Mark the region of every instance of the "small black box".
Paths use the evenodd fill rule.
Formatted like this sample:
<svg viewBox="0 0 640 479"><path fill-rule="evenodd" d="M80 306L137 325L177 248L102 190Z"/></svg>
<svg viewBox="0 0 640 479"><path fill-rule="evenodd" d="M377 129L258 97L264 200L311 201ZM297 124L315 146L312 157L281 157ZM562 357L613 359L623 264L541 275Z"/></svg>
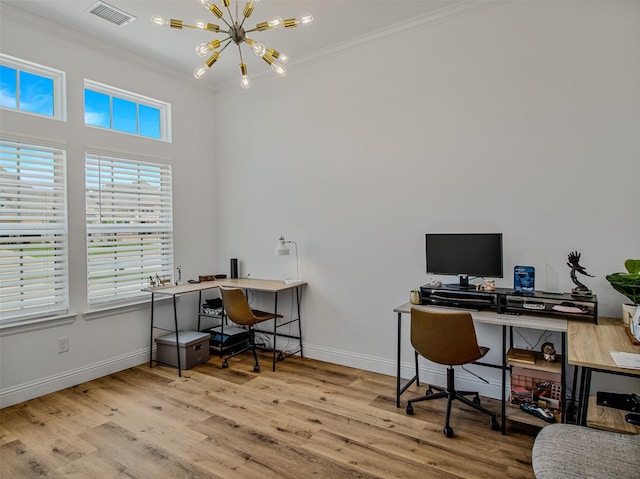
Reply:
<svg viewBox="0 0 640 479"><path fill-rule="evenodd" d="M210 344L212 347L225 349L249 341L249 331L240 327L230 326L218 326L208 329L202 331L211 335L210 340Z"/></svg>

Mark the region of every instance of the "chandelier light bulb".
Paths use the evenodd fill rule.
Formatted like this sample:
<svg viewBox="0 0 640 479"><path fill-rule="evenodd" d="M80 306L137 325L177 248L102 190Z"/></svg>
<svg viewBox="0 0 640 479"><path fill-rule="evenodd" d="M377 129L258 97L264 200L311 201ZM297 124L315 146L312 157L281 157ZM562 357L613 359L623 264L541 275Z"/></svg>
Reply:
<svg viewBox="0 0 640 479"><path fill-rule="evenodd" d="M251 85L249 78L248 79L246 64L242 63L240 64L241 76L241 87L244 89L249 89Z"/></svg>
<svg viewBox="0 0 640 479"><path fill-rule="evenodd" d="M271 63L272 68L279 77L285 77L287 73L286 69L283 65L278 62L273 61L275 62Z"/></svg>
<svg viewBox="0 0 640 479"><path fill-rule="evenodd" d="M281 25L282 25L283 21L281 17L280 16L276 16L267 22L270 29L271 28L276 28Z"/></svg>
<svg viewBox="0 0 640 479"><path fill-rule="evenodd" d="M169 20L160 16L156 15L151 17L151 21L154 25L161 26L169 26Z"/></svg>
<svg viewBox="0 0 640 479"><path fill-rule="evenodd" d="M208 71L209 68L205 66L199 66L201 67L197 67L194 71L194 77L197 79L201 79L205 76Z"/></svg>
<svg viewBox="0 0 640 479"><path fill-rule="evenodd" d="M203 57L207 55L209 51L209 42L205 42L196 46L195 50L197 55L201 57Z"/></svg>
<svg viewBox="0 0 640 479"><path fill-rule="evenodd" d="M197 45L195 50L198 56L202 57L206 56L209 52L214 50L219 47L221 43L220 40L213 40L213 41L201 43L202 44Z"/></svg>
<svg viewBox="0 0 640 479"><path fill-rule="evenodd" d="M303 25L312 23L314 19L312 15L310 14L304 14L298 19L295 20L299 21L297 22Z"/></svg>
<svg viewBox="0 0 640 479"><path fill-rule="evenodd" d="M260 43L255 43L252 47L253 50L257 56L262 56L266 52L266 48L264 44Z"/></svg>

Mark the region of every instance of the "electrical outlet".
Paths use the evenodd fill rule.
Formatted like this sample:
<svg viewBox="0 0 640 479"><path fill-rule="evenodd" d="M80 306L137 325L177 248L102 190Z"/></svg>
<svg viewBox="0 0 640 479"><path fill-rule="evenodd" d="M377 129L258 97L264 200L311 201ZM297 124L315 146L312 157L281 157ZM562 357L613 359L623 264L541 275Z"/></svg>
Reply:
<svg viewBox="0 0 640 479"><path fill-rule="evenodd" d="M62 353L70 351L69 350L69 338L70 337L67 336L63 337L57 338L58 349L58 353Z"/></svg>

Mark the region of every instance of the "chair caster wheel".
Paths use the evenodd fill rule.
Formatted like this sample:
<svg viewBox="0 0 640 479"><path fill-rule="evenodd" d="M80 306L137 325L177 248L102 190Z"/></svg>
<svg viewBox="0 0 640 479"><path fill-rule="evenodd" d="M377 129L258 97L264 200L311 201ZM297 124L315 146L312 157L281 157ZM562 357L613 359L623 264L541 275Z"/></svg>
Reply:
<svg viewBox="0 0 640 479"><path fill-rule="evenodd" d="M282 352L278 353L277 357L277 361L283 361L284 358L282 353L280 353Z"/></svg>
<svg viewBox="0 0 640 479"><path fill-rule="evenodd" d="M260 372L260 367L259 365L255 365L254 364L253 371L257 373L258 372Z"/></svg>
<svg viewBox="0 0 640 479"><path fill-rule="evenodd" d="M424 395L428 396L434 394L434 393L431 387L430 387L426 390L426 394Z"/></svg>
<svg viewBox="0 0 640 479"><path fill-rule="evenodd" d="M221 364L221 368L224 369L228 368L228 364L227 361L225 361Z"/></svg>
<svg viewBox="0 0 640 479"><path fill-rule="evenodd" d="M480 401L479 395L478 397L477 395L473 397L472 402L475 404L480 405L481 403L481 399Z"/></svg>
<svg viewBox="0 0 640 479"><path fill-rule="evenodd" d="M453 437L454 433L453 429L451 427L447 426L443 429L443 433L446 437L450 438Z"/></svg>
<svg viewBox="0 0 640 479"><path fill-rule="evenodd" d="M408 404L406 408L406 414L409 415L414 415L414 410L411 404Z"/></svg>
<svg viewBox="0 0 640 479"><path fill-rule="evenodd" d="M490 422L490 426L492 430L496 431L501 429L500 426L499 422L494 418L492 418Z"/></svg>

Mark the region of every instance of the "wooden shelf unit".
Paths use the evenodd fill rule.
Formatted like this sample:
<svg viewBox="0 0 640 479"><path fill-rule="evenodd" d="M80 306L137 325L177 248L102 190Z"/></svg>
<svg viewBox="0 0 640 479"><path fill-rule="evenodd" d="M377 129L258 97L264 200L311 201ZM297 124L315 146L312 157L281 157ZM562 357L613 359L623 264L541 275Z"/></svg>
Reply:
<svg viewBox="0 0 640 479"><path fill-rule="evenodd" d="M625 416L630 412L628 411L602 406L597 404L596 396L589 396L589 405L587 415L587 426L599 429L634 434L640 434L640 427L630 424L625 421Z"/></svg>
<svg viewBox="0 0 640 479"><path fill-rule="evenodd" d="M535 363L531 363L520 361L509 360L508 357L514 351L521 351L517 348L510 348L507 353L507 364L512 372L514 367L549 374L559 375L557 376L563 390L562 395L564 395L564 385L562 381L562 361L565 359L560 355L556 355L555 361L551 362L545 360L542 353L537 351L529 351L534 353ZM509 420L541 427L549 423L538 417L524 412L520 409L519 405L511 404L510 399L506 408L506 418ZM552 409L557 423L562 422L562 415L560 410ZM535 373L531 373L531 377L535 377Z"/></svg>

